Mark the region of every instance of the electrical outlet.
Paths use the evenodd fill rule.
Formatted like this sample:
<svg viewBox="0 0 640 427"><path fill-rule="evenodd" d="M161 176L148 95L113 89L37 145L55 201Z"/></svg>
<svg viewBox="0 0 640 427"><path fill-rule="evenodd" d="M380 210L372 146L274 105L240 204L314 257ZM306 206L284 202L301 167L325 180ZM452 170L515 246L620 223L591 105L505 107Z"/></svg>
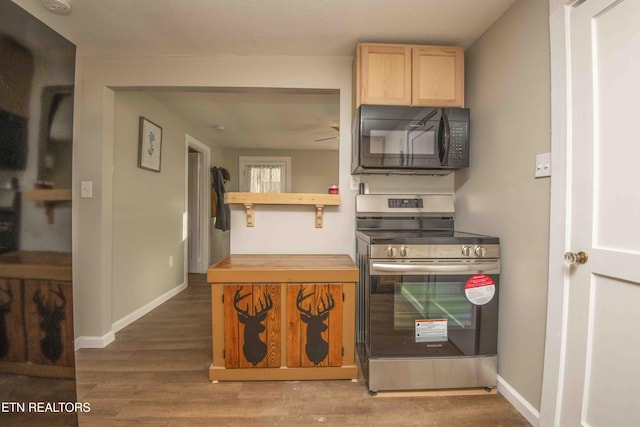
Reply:
<svg viewBox="0 0 640 427"><path fill-rule="evenodd" d="M169 256L169 266L172 267L173 267L174 262L174 258L173 256Z"/></svg>
<svg viewBox="0 0 640 427"><path fill-rule="evenodd" d="M536 163L534 177L536 178L547 177L551 177L551 153L540 154L536 155Z"/></svg>

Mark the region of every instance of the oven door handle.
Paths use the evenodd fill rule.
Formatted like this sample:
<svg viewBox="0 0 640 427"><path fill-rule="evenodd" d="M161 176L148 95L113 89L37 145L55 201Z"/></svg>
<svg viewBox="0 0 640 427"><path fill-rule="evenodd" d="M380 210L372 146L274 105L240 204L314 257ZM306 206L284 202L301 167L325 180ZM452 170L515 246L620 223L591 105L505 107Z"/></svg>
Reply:
<svg viewBox="0 0 640 427"><path fill-rule="evenodd" d="M378 263L372 263L372 274L376 271L385 272L408 273L414 272L429 273L480 273L497 269L499 265L498 263L479 263L459 265L450 265L400 264Z"/></svg>

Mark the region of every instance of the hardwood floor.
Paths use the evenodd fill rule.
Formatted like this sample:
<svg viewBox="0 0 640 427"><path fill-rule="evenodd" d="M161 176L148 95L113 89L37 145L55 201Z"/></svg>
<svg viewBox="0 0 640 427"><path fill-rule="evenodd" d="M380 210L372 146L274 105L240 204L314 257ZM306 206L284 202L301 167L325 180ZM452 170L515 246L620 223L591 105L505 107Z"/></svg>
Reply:
<svg viewBox="0 0 640 427"><path fill-rule="evenodd" d="M91 412L79 414L80 426L119 426L142 425L160 426L225 425L233 426L308 425L320 424L341 425L367 425L510 427L529 426L528 422L501 396L496 394L450 397L370 397L362 378L356 383L345 381L233 382L212 384L208 379L208 370L212 357L210 288L201 276L190 276L190 286L183 292L126 328L117 333L115 342L103 349L83 349L76 352L78 402L90 402Z"/></svg>

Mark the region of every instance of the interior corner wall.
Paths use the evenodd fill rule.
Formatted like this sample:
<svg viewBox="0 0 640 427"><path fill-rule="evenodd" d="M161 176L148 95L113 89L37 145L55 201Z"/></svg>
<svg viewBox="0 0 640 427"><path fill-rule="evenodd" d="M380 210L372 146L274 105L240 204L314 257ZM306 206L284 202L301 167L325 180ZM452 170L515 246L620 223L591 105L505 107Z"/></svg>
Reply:
<svg viewBox="0 0 640 427"><path fill-rule="evenodd" d="M116 157L115 114L115 91L138 89L142 87L206 88L215 87L327 88L340 90L340 112L341 128L349 129L351 97L350 57L338 57L135 57L103 58L79 56L79 65L82 72L78 77L75 125L78 143L74 155L77 160L73 186L78 188L80 181L93 181L94 198L80 199L75 206L77 246L74 255L74 284L78 285L77 338L86 338L85 342L106 343L113 339L113 324L126 310L114 309L113 304L117 287L127 286L114 279L113 274L119 274L113 259L122 248L114 243L114 217L121 217L115 221L126 220L124 216L133 214L114 206L114 202L119 203L113 180L120 162L129 162L136 169L137 155L133 159ZM288 212L288 218L304 217L304 227L299 234L287 233L288 238L279 240L286 248L291 241L306 242L312 239L330 243L323 250L329 253L353 253L353 198L346 193L341 206L326 210L324 229L314 228L314 212ZM340 178L342 188L347 188L350 141L345 131L340 157ZM181 183L183 196L178 203L184 208L184 165L179 171L173 170L171 175ZM255 230L265 230L268 236L271 223L259 215ZM167 252L153 264L153 268L164 269L171 255ZM181 233L182 227L180 223L177 230L159 230L163 234ZM243 235L245 221L238 221L235 228ZM253 240L250 247L261 249L261 240ZM282 224L282 215L273 219ZM161 218L164 214L159 208L156 212ZM181 145L184 150L184 135L181 135ZM179 263L180 258L174 258L174 266Z"/></svg>
<svg viewBox="0 0 640 427"><path fill-rule="evenodd" d="M550 178L534 178L535 154L550 152L550 77L549 6L547 1L519 0L475 43L466 51L465 61L467 105L471 112L471 150L470 168L463 172L456 172L457 229L501 237L501 258L499 332L498 339L499 375L538 412L540 405L544 354L548 269Z"/></svg>

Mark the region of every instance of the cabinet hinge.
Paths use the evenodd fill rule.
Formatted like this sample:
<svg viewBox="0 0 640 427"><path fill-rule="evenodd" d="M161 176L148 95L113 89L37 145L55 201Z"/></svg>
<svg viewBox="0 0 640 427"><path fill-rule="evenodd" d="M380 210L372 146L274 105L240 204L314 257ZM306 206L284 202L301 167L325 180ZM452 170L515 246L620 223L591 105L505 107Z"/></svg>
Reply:
<svg viewBox="0 0 640 427"><path fill-rule="evenodd" d="M223 358L227 357L226 356L226 355L224 348L222 354L223 352Z"/></svg>
<svg viewBox="0 0 640 427"><path fill-rule="evenodd" d="M224 304L224 295L225 294L221 295L221 299L223 304Z"/></svg>
<svg viewBox="0 0 640 427"><path fill-rule="evenodd" d="M342 292L342 301L345 301L345 294L346 293Z"/></svg>
<svg viewBox="0 0 640 427"><path fill-rule="evenodd" d="M342 356L344 356L344 347L342 347Z"/></svg>

